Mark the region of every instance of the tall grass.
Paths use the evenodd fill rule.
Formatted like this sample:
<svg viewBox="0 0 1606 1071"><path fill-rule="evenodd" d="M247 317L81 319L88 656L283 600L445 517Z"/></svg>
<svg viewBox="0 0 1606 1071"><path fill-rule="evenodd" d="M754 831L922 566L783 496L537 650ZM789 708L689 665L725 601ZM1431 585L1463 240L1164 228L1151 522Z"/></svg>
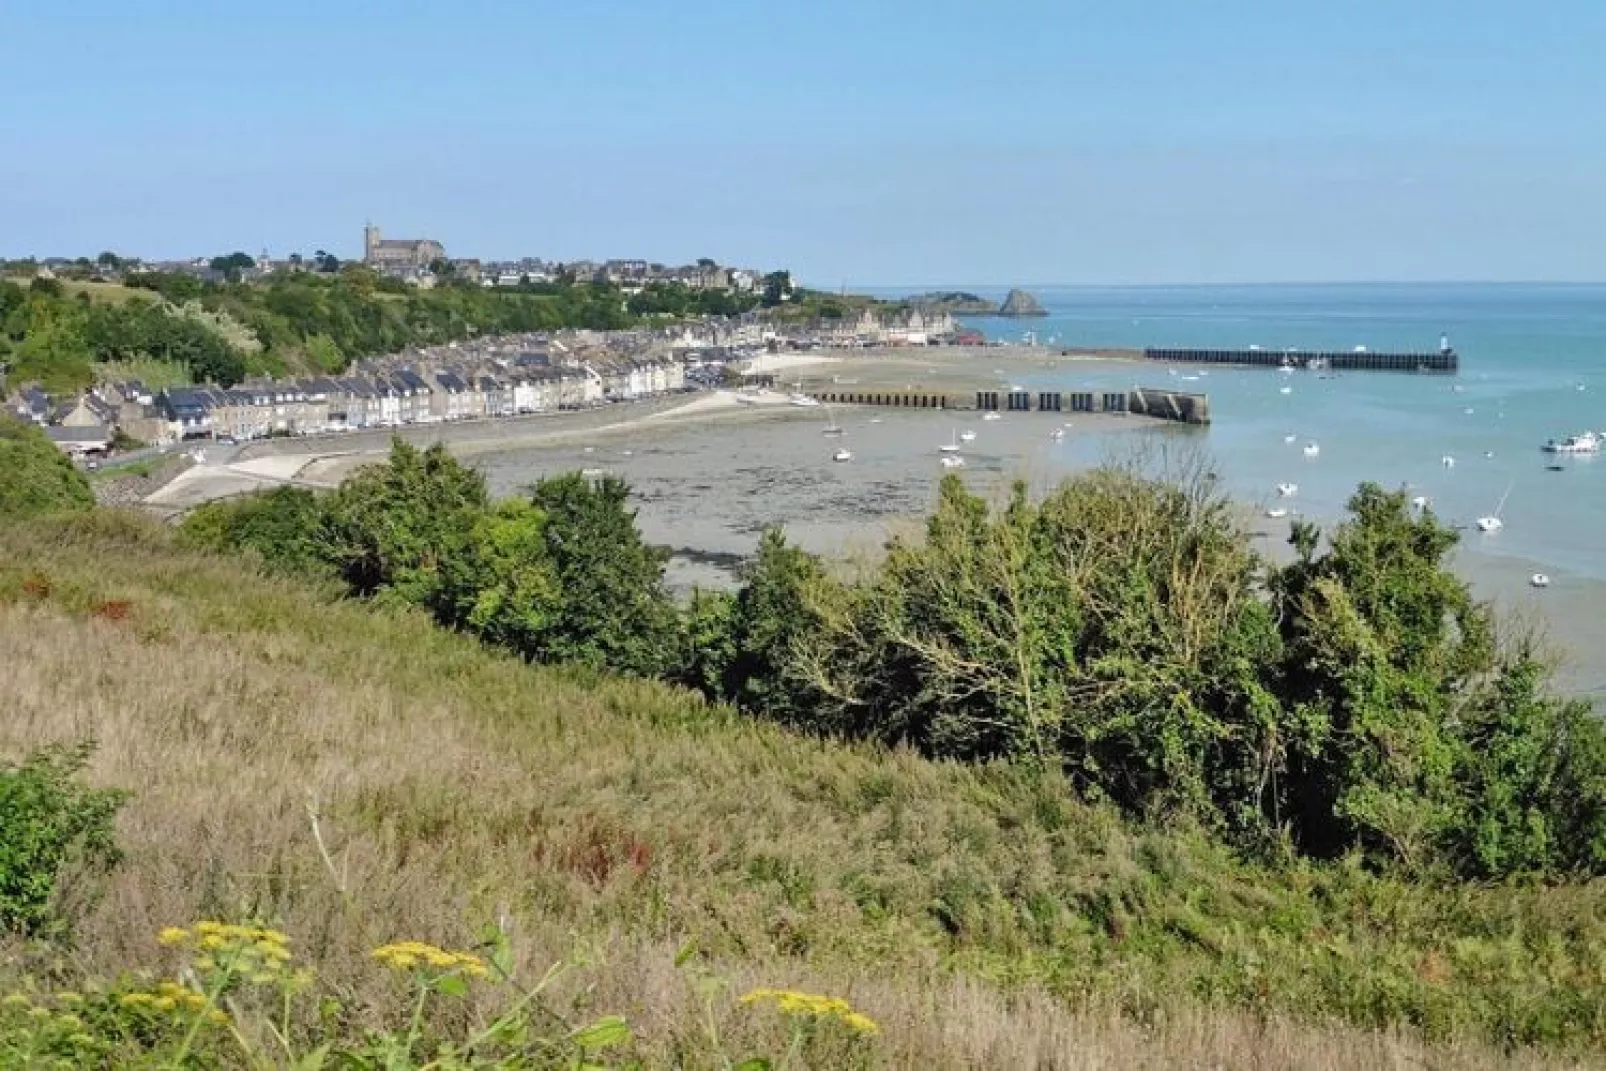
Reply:
<svg viewBox="0 0 1606 1071"><path fill-rule="evenodd" d="M490 921L511 931L522 973L537 977L556 959L582 957L563 994L572 1005L627 1017L647 1064L702 1066L709 1017L733 1050L776 1051L778 1028L730 999L755 984L844 994L879 1022L877 1060L898 1067L1346 1066L1564 1064L1606 1046L1606 886L1426 886L1376 878L1353 865L1273 870L1243 864L1188 830L1141 828L1074 801L1064 784L999 767L970 767L790 735L666 687L529 666L432 627L417 613L375 611L231 560L176 550L159 526L115 513L0 531L0 660L6 683L0 754L12 758L48 742L95 737L94 782L134 790L117 830L128 859L76 922L76 946L65 964L13 945L0 972L45 979L108 975L155 960L154 933L202 916L260 920L284 929L350 1014L330 1029L358 1029L396 1015L397 991L374 971L369 949L401 937L466 948ZM685 947L725 988L700 988L674 960Z"/></svg>

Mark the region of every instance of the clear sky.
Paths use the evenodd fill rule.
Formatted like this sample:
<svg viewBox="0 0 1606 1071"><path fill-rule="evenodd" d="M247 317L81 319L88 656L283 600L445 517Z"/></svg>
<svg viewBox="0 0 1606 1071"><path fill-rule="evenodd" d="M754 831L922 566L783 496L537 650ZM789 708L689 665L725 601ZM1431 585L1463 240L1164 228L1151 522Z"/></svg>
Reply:
<svg viewBox="0 0 1606 1071"><path fill-rule="evenodd" d="M395 237L438 237L454 256L695 260L791 268L813 285L1401 280L1606 280L1606 0L992 0L967 4L945 0L442 0L221 2L194 0L19 1L0 23L0 255L92 255L104 248L159 257L261 249L357 255L365 219Z"/></svg>

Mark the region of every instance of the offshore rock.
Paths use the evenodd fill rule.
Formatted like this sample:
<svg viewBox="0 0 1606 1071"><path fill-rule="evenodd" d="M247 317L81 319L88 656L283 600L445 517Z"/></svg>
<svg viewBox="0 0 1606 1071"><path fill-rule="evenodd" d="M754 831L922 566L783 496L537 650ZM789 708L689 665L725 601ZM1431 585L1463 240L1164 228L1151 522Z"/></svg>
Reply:
<svg viewBox="0 0 1606 1071"><path fill-rule="evenodd" d="M1016 317L1043 316L1048 315L1047 311L1034 296L1020 289L1011 289L998 311L998 315Z"/></svg>

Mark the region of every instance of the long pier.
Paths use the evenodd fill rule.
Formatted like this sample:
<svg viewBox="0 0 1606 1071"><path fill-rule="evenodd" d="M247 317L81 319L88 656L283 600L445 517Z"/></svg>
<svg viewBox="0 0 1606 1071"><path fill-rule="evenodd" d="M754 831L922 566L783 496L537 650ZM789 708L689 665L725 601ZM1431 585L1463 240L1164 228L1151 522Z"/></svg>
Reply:
<svg viewBox="0 0 1606 1071"><path fill-rule="evenodd" d="M873 390L828 390L815 393L814 397L828 404L863 405L923 409L1061 413L1062 412L1132 414L1190 424L1209 424L1210 420L1209 396L1169 390L1135 388L1129 391L1013 391L979 390L974 393L974 401L944 393Z"/></svg>
<svg viewBox="0 0 1606 1071"><path fill-rule="evenodd" d="M1148 348L1143 351L1145 358L1152 361L1179 364L1210 364L1276 368L1287 366L1302 368L1324 368L1336 371L1367 371L1454 374L1458 371L1459 355L1452 349L1429 352L1316 351L1228 350L1196 349L1162 349Z"/></svg>

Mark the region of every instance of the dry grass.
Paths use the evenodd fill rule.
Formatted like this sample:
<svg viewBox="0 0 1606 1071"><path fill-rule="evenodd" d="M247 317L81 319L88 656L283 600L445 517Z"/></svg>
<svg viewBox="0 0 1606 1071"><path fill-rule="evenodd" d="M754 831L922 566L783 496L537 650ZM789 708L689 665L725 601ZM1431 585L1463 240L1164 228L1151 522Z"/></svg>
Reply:
<svg viewBox="0 0 1606 1071"><path fill-rule="evenodd" d="M512 932L526 974L583 952L564 999L629 1018L649 1066L707 1064L700 1001L674 955L689 940L728 985L712 1013L735 1053L779 1048L777 1028L729 999L751 985L784 985L845 995L883 1024L876 1056L892 1067L1124 1068L1129 1067L1499 1067L1510 1061L1489 1045L1491 1019L1472 996L1515 1002L1499 978L1456 985L1423 968L1423 949L1479 933L1565 948L1546 963L1567 973L1533 1000L1597 999L1599 974L1600 889L1480 901L1476 889L1450 893L1445 904L1358 877L1277 879L1233 864L1187 836L1143 832L1008 775L790 737L654 685L588 680L499 658L412 615L380 615L256 573L248 564L175 552L147 524L107 515L63 527L0 532L0 660L6 683L0 755L13 758L44 742L96 737L94 781L135 791L118 827L128 860L79 923L73 963L47 969L14 950L7 971L55 969L100 976L156 960L155 931L205 916L280 924L363 1026L391 1013L397 995L366 952L397 937L465 948L484 923L499 920ZM1435 1037L1346 1026L1336 988L1365 988L1374 976L1428 993L1400 1004ZM1311 966L1312 941L1340 941L1371 974ZM1399 928L1422 912L1439 928L1417 941ZM1523 1064L1570 1067L1563 1058L1516 1050ZM1280 938L1288 911L1304 911L1295 940ZM1573 1028L1574 1054L1600 1041Z"/></svg>

